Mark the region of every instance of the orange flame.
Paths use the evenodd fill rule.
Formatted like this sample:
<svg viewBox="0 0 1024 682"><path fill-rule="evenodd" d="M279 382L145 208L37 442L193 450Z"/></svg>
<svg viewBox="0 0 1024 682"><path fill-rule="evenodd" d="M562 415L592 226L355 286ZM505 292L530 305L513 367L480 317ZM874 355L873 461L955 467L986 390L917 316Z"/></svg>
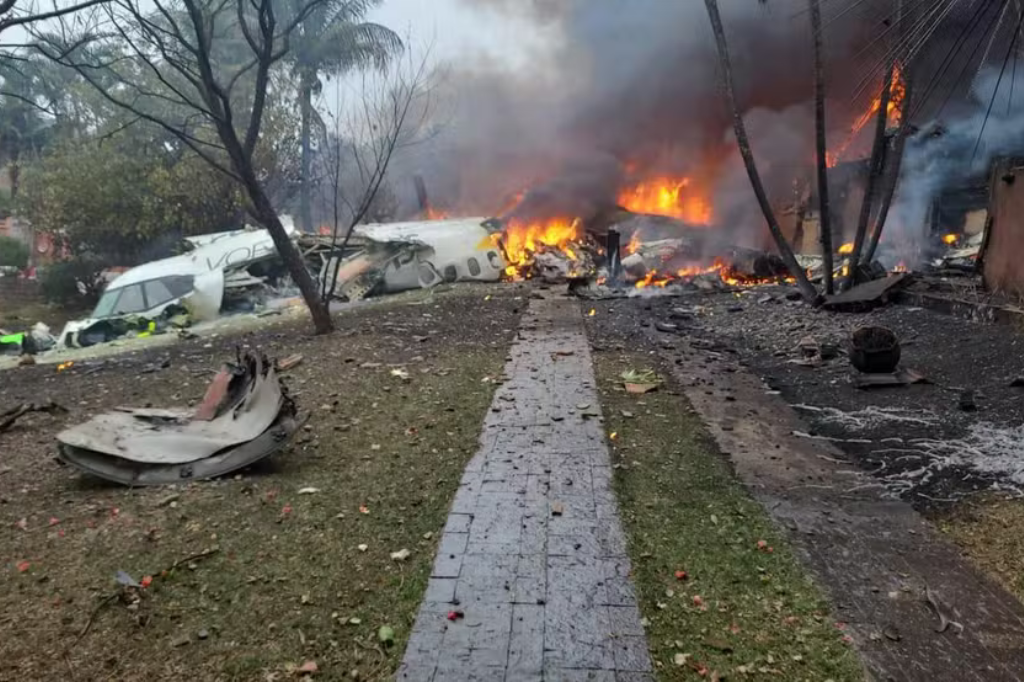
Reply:
<svg viewBox="0 0 1024 682"><path fill-rule="evenodd" d="M572 247L573 243L582 236L580 219L558 218L550 220L526 223L514 219L507 224L503 235L495 235L495 239L502 239L507 262L506 275L512 277L521 276L525 270L533 261L536 253L549 249L558 250L574 261L578 259Z"/></svg>
<svg viewBox="0 0 1024 682"><path fill-rule="evenodd" d="M448 212L429 206L428 207L425 213L426 219L431 221L444 220L448 219L450 216Z"/></svg>
<svg viewBox="0 0 1024 682"><path fill-rule="evenodd" d="M638 184L621 192L617 202L624 208L635 213L645 213L673 217L693 224L708 225L713 221L713 211L709 202L697 193L692 192L691 179L687 177L680 178L658 177Z"/></svg>
<svg viewBox="0 0 1024 682"><path fill-rule="evenodd" d="M753 278L737 273L726 263L721 259L716 259L712 265L694 265L683 268L670 275L654 270L647 273L644 278L636 282L634 286L641 289L653 286L664 287L677 282L687 282L699 276L717 273L718 277L725 283L731 286L755 286L761 284L776 284L780 282L794 283L795 279L791 277Z"/></svg>
<svg viewBox="0 0 1024 682"><path fill-rule="evenodd" d="M854 247L854 243L845 243L839 247L838 252L841 255L848 255L853 253Z"/></svg>
<svg viewBox="0 0 1024 682"><path fill-rule="evenodd" d="M846 139L836 150L827 152L826 159L828 167L835 167L863 129L877 114L881 106L881 95L873 99L868 109L855 120ZM893 79L890 89L890 99L887 107L888 121L888 127L898 126L902 121L904 104L907 90L902 68L896 63L893 73Z"/></svg>
<svg viewBox="0 0 1024 682"><path fill-rule="evenodd" d="M944 235L942 239L944 243L951 246L956 244L959 240L959 235L953 234Z"/></svg>

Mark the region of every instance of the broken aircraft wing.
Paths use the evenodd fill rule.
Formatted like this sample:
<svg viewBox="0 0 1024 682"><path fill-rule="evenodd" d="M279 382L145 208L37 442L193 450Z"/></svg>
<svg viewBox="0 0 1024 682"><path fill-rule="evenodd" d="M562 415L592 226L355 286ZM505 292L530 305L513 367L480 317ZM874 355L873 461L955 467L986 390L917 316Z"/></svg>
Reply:
<svg viewBox="0 0 1024 682"><path fill-rule="evenodd" d="M273 366L263 357L249 354L237 365L227 365L214 380L203 402L196 411L123 408L96 416L90 421L66 430L58 435L60 458L66 462L88 473L126 485L159 485L215 477L249 465L283 448L298 428L294 405L279 382ZM208 421L201 417L213 414Z"/></svg>

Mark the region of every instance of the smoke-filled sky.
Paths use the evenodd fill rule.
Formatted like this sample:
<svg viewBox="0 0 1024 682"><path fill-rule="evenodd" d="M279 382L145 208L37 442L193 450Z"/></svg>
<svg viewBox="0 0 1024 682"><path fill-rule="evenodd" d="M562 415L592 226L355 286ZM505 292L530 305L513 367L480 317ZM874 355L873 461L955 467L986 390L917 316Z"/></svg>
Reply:
<svg viewBox="0 0 1024 682"><path fill-rule="evenodd" d="M410 26L414 37L433 35L436 54L450 63L451 72L439 97L453 110L442 135L426 147L402 160L406 170L423 174L434 201L456 209L493 213L520 189L531 188L523 209L528 212L588 215L615 201L616 189L631 175L659 174L690 175L716 206L716 215L733 225L759 225L747 180L732 151L730 120L718 87L717 63L704 3L694 0L451 0L419 5L410 0L390 0L376 16L395 27ZM730 0L721 4L748 123L767 182L776 195L790 190L795 172L809 157L812 131L808 105L812 83L810 34L804 0ZM837 79L853 77L846 58L868 27L855 21L829 38L830 68ZM835 109L845 116L847 107L839 99Z"/></svg>
<svg viewBox="0 0 1024 682"><path fill-rule="evenodd" d="M463 0L386 0L383 5L372 12L367 19L386 25L404 35L410 34L418 46L432 44L435 58L445 61L473 60L480 58L505 61L504 67L511 71L526 68L533 54L540 50L545 50L552 34L537 30L533 22L521 21L482 5L476 6Z"/></svg>
<svg viewBox="0 0 1024 682"><path fill-rule="evenodd" d="M520 215L552 213L585 217L613 202L622 184L649 175L688 175L714 206L715 222L742 237L763 235L763 222L732 139L731 122L718 85L718 68L705 5L699 0L389 0L374 16L421 42L433 42L436 58L450 63L450 74L438 95L449 113L441 135L400 159L396 176L398 194L408 196L409 175L422 174L434 203L462 212L494 214L522 189L530 190L518 209ZM788 204L808 174L813 157L811 35L806 0L720 0L741 104L762 176L775 203ZM951 134L912 145L894 213L894 235L917 231L929 201L942 186L956 182L969 166L943 161L960 156L978 137L987 102L978 92L995 59L1001 62L1015 22L1000 22L998 7L979 16L972 2L955 3L932 39L933 49L916 55L920 87L932 95L913 120L924 126L940 114ZM830 150L844 145L852 121L864 112L881 83L880 67L895 35L893 0L848 0L822 3L825 12ZM992 155L1021 148L1022 109L1001 104L972 167L984 166ZM957 97L929 82L964 26L978 20L948 72L947 85L961 88ZM872 125L850 146L845 161L868 154ZM1003 28L1004 40L989 40L995 26ZM976 55L987 55L989 66L983 71ZM872 88L859 87L868 72Z"/></svg>

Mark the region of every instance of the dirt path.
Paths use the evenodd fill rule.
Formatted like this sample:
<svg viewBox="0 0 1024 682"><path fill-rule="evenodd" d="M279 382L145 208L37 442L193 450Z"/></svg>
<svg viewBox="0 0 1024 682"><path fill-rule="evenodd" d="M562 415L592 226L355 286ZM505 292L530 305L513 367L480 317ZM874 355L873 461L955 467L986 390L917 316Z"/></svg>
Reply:
<svg viewBox="0 0 1024 682"><path fill-rule="evenodd" d="M507 381L498 391L484 427L481 450L467 467L451 511L399 678L419 682L434 680L612 680L635 682L650 679L651 664L630 576L630 563L611 485L612 471L603 435L591 359L578 304L564 300L533 300L506 368Z"/></svg>

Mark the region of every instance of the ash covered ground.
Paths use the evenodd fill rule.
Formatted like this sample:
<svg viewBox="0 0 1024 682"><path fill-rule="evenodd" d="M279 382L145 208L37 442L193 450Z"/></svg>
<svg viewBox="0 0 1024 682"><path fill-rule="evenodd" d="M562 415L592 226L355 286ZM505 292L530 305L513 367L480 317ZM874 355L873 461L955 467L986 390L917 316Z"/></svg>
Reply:
<svg viewBox="0 0 1024 682"><path fill-rule="evenodd" d="M599 328L610 346L639 345L677 358L691 342L724 354L736 354L766 383L766 391L779 391L807 422L807 437L832 439L858 466L874 474L877 484L921 509L938 508L979 492L1004 491L1019 496L1024 489L1023 389L1012 384L1024 374L1023 341L1012 327L975 323L923 309L894 305L859 314L826 312L787 298L788 290L781 287L758 287L739 291L605 301L593 304ZM851 332L864 325L883 326L897 333L902 345L901 366L922 373L929 383L864 390L854 385L858 372L851 367L847 351ZM807 359L802 346L812 341L837 354L813 367L798 363Z"/></svg>

